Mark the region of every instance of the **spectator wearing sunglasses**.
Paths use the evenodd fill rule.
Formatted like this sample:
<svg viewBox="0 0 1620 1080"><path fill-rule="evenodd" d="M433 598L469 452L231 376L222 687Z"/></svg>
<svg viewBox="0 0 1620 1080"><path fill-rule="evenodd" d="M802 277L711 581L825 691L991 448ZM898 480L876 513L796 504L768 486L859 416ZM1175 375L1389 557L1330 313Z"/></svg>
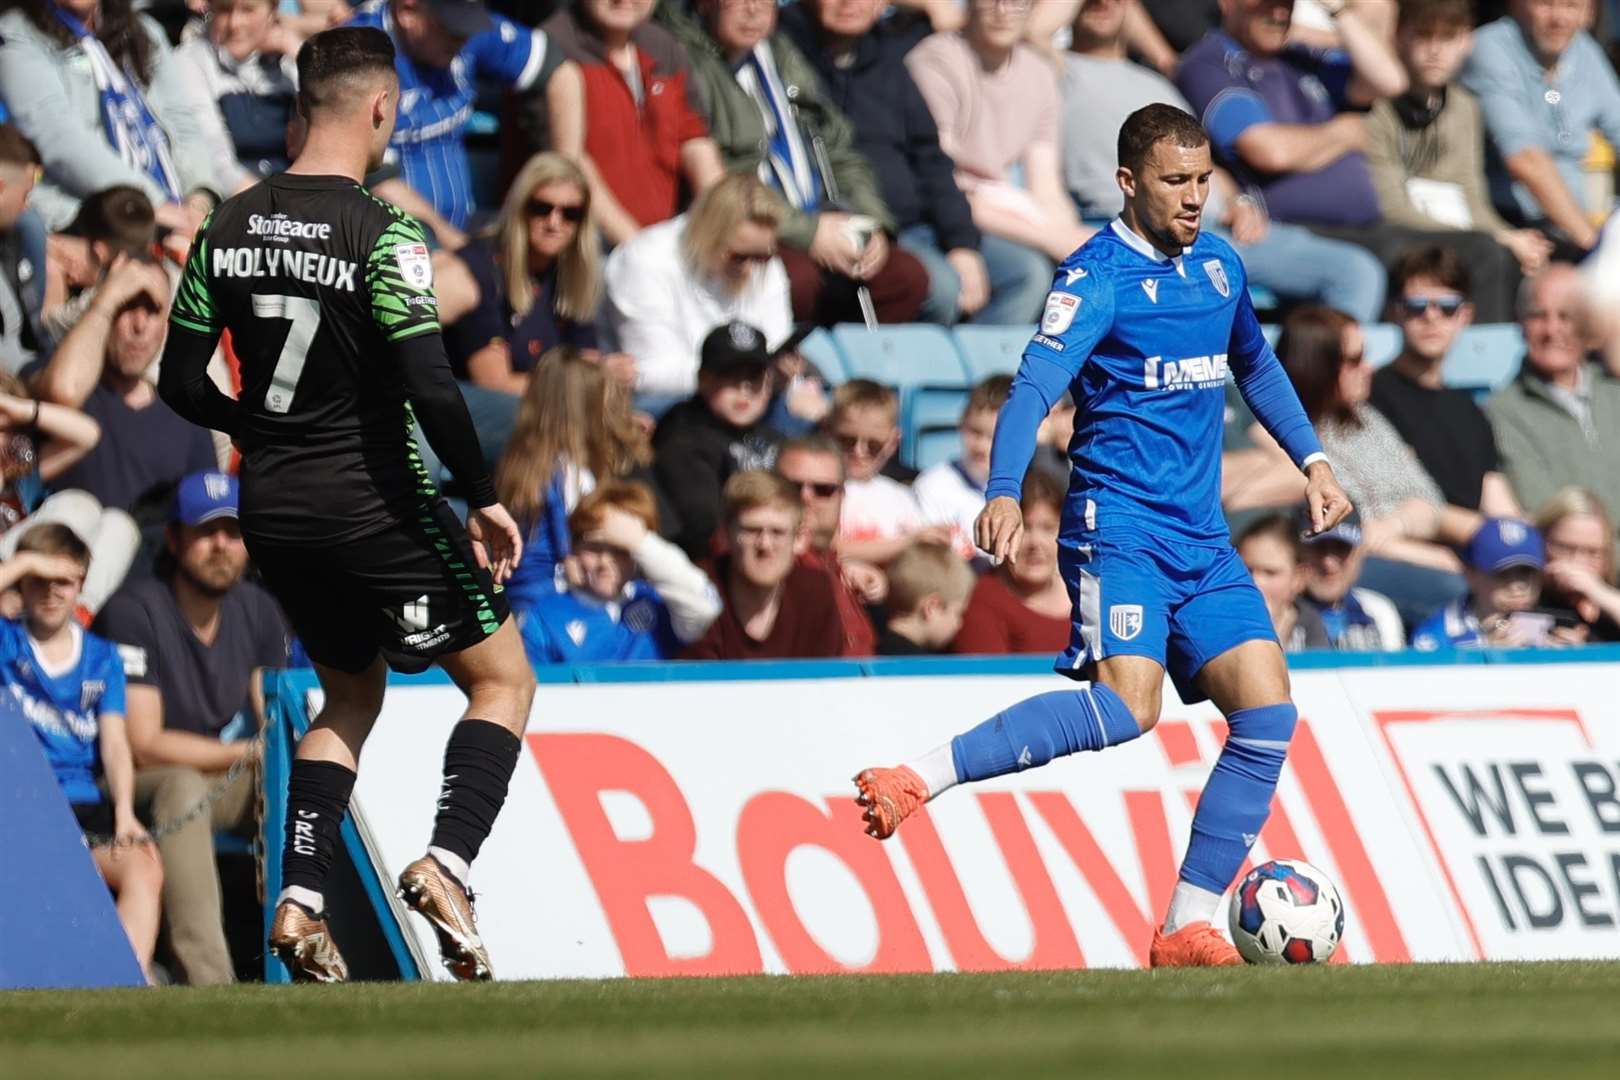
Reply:
<svg viewBox="0 0 1620 1080"><path fill-rule="evenodd" d="M783 204L755 175L734 173L710 187L685 214L645 229L614 250L605 267L606 299L602 322L614 346L635 358L635 387L643 407L654 408L691 395L698 381L697 358L707 335L718 326L736 321L760 330L771 351L783 345L792 333L788 276L777 254L778 233L782 220Z"/></svg>
<svg viewBox="0 0 1620 1080"><path fill-rule="evenodd" d="M840 528L840 549L849 557L884 567L916 541L950 544L953 537L949 523L925 525L920 505L911 488L882 472L899 446L898 396L894 390L867 379L852 379L836 389L827 428L844 455L847 476Z"/></svg>
<svg viewBox="0 0 1620 1080"><path fill-rule="evenodd" d="M695 395L667 410L653 437L655 475L674 509L678 525L675 540L694 560L710 555L722 512L722 490L736 473L773 468L782 438L764 419L772 396L772 357L762 330L741 322L730 322L713 329L702 342Z"/></svg>
<svg viewBox="0 0 1620 1080"><path fill-rule="evenodd" d="M1482 520L1480 513L1447 503L1438 485L1390 421L1370 403L1372 373L1364 355L1362 330L1351 317L1327 307L1307 306L1294 310L1287 319L1276 350L1343 486L1361 514L1363 538L1370 556L1361 583L1392 598L1408 624L1413 624L1462 593L1461 564L1452 548L1466 544ZM1292 497L1302 500L1305 486L1301 477Z"/></svg>
<svg viewBox="0 0 1620 1080"><path fill-rule="evenodd" d="M799 563L826 576L832 585L843 635L843 656L871 656L875 651L877 637L866 607L886 601L889 583L885 572L870 564L842 557L838 543L846 474L844 457L837 442L825 434L815 434L785 441L778 456L776 473L799 491L804 510L804 527L808 537L808 548L798 556Z"/></svg>
<svg viewBox="0 0 1620 1080"><path fill-rule="evenodd" d="M1388 419L1435 481L1447 503L1494 517L1518 517L1521 513L1511 487L1502 471L1495 437L1488 420L1469 389L1444 386L1442 371L1444 359L1473 316L1469 272L1455 250L1437 245L1409 251L1396 266L1392 292L1392 319L1402 328L1403 344L1396 358L1372 377L1371 404Z"/></svg>
<svg viewBox="0 0 1620 1080"><path fill-rule="evenodd" d="M543 153L532 157L514 180L491 238L474 241L452 255L471 279L472 309L445 328L446 348L457 377L487 388L521 395L541 355L559 344L594 350L598 343L594 320L601 291L600 246L591 214L590 188L580 167L557 153ZM633 376L633 365L625 359L622 375Z"/></svg>

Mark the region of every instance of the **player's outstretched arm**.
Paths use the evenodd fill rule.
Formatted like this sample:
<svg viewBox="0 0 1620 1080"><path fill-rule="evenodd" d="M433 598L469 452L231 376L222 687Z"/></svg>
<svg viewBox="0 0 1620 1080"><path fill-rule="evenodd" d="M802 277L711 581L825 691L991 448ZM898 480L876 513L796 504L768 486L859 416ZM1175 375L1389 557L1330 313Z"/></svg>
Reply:
<svg viewBox="0 0 1620 1080"><path fill-rule="evenodd" d="M1338 482L1328 461L1324 458L1318 458L1305 467L1305 473L1307 478L1306 499L1310 515L1312 535L1319 534L1333 527L1343 520L1352 510L1351 501Z"/></svg>

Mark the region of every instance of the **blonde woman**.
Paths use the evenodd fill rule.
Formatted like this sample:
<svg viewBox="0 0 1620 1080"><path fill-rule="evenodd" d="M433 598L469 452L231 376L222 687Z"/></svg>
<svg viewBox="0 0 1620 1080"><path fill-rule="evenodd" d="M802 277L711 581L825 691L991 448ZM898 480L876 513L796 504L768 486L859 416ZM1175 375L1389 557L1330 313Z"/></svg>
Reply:
<svg viewBox="0 0 1620 1080"><path fill-rule="evenodd" d="M471 309L445 328L446 347L458 377L483 387L521 396L541 355L558 344L593 350L597 345L594 319L601 290L600 244L592 215L590 188L578 166L564 156L547 152L532 157L512 182L492 235L468 244L451 257L460 262L471 279L476 300ZM626 359L614 358L607 363L623 379Z"/></svg>
<svg viewBox="0 0 1620 1080"><path fill-rule="evenodd" d="M1544 538L1547 562L1541 598L1541 606L1561 617L1558 633L1575 642L1620 642L1620 589L1616 588L1615 529L1606 509L1594 493L1580 487L1565 487L1554 494L1541 508L1535 521Z"/></svg>
<svg viewBox="0 0 1620 1080"><path fill-rule="evenodd" d="M581 499L603 482L624 477L648 464L650 455L645 431L634 418L626 386L578 348L563 346L548 351L534 370L519 405L516 422L496 472L497 495L525 531L523 560L505 587L513 611L523 612L542 596L558 590L557 568L571 552L568 518Z"/></svg>
<svg viewBox="0 0 1620 1080"><path fill-rule="evenodd" d="M691 395L696 388L701 344L715 327L738 321L761 329L773 351L793 333L789 278L776 249L784 211L780 199L753 174L731 174L703 193L685 214L642 230L612 253L605 268L607 296L602 320L620 348L635 358L635 387L639 395L668 403Z"/></svg>

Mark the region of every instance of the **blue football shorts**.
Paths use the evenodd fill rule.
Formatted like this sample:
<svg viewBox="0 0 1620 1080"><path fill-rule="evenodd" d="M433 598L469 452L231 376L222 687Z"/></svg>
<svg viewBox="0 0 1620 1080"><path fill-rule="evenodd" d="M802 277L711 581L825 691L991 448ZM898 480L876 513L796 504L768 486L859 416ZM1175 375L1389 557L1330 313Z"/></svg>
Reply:
<svg viewBox="0 0 1620 1080"><path fill-rule="evenodd" d="M1277 640L1267 608L1246 567L1230 545L1197 545L1136 532L1104 538L1099 530L1085 530L1078 537L1059 539L1059 566L1074 607L1070 645L1054 665L1058 672L1077 679L1088 678L1091 664L1116 654L1150 657L1166 669L1183 701L1190 704L1208 697L1195 687L1195 678L1207 662L1247 640Z"/></svg>

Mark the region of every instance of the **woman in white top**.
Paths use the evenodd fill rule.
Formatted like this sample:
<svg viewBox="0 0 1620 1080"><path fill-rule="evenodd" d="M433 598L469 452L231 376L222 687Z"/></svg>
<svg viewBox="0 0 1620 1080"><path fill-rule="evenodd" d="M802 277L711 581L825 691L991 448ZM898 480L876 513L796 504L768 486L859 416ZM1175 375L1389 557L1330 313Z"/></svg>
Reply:
<svg viewBox="0 0 1620 1080"><path fill-rule="evenodd" d="M733 173L708 189L684 214L642 230L612 253L605 266L604 348L628 353L635 358L635 390L642 399L659 399L666 404L691 395L695 390L700 347L707 334L717 326L736 320L761 329L771 350L780 346L792 333L789 279L775 249L782 210L777 197L754 175Z"/></svg>

